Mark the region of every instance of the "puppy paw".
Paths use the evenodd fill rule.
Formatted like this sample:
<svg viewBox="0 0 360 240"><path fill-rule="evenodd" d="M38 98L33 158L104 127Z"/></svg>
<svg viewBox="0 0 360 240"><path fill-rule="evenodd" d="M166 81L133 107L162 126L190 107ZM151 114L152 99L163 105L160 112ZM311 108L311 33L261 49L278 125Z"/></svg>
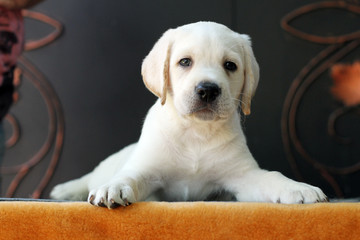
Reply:
<svg viewBox="0 0 360 240"><path fill-rule="evenodd" d="M327 202L328 200L327 196L324 194L320 188L312 186L308 184L292 180L284 176L281 173L274 171L270 172L266 172L261 179L259 187L257 194L261 197L256 198L261 201L290 204L312 203L321 202Z"/></svg>
<svg viewBox="0 0 360 240"><path fill-rule="evenodd" d="M323 193L321 189L304 183L296 182L291 182L276 191L274 191L271 197L272 201L277 203L294 204L310 203L323 202L328 202L327 196Z"/></svg>
<svg viewBox="0 0 360 240"><path fill-rule="evenodd" d="M88 202L93 205L99 206L100 207L115 208L119 206L127 206L132 203L136 202L136 197L133 189L131 186L124 184L108 184L102 186L97 189L91 190L88 197Z"/></svg>
<svg viewBox="0 0 360 240"><path fill-rule="evenodd" d="M81 201L86 200L88 194L87 187L82 184L79 184L79 181L75 180L61 184L55 186L50 193L50 198L60 200L64 200Z"/></svg>
<svg viewBox="0 0 360 240"><path fill-rule="evenodd" d="M50 198L59 200L66 199L67 199L68 196L67 196L65 184L58 184L60 185L56 185L51 191L50 194Z"/></svg>

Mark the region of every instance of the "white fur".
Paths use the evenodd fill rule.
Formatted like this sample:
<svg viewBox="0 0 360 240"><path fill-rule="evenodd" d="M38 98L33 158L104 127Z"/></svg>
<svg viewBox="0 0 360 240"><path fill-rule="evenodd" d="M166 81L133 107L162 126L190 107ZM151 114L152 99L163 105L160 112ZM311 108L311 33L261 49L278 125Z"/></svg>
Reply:
<svg viewBox="0 0 360 240"><path fill-rule="evenodd" d="M291 180L277 172L270 172L259 168L248 148L240 123L239 105L245 114L249 114L251 99L255 92L259 77L259 68L252 51L249 37L234 32L222 25L210 22L198 22L167 31L160 39L143 62L142 71L145 84L159 99L147 114L139 141L114 154L105 160L92 172L79 179L56 186L51 193L51 197L57 199L85 199L88 194L88 201L94 205L112 207L147 200L185 201L190 200L206 200L211 194L224 192L231 193L237 201L251 201L291 203L311 203L326 200L326 196L319 188ZM221 93L214 103L203 104L193 89L202 81L216 83L221 89ZM237 70L232 72L223 68L226 61L233 61L237 66ZM193 61L190 67L184 67L178 64L182 58L189 58Z"/></svg>

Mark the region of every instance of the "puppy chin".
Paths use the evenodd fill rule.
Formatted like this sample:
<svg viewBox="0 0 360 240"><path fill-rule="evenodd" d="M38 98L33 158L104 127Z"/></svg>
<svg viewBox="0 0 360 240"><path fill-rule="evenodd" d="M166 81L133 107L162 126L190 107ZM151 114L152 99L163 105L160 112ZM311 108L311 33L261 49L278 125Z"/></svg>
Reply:
<svg viewBox="0 0 360 240"><path fill-rule="evenodd" d="M213 121L224 120L228 118L231 114L231 109L225 107L217 102L211 104L207 104L202 102L192 101L187 101L183 102L179 102L181 103L177 105L175 101L175 108L176 108L179 115L184 118L189 120L196 121Z"/></svg>
<svg viewBox="0 0 360 240"><path fill-rule="evenodd" d="M203 121L214 121L220 119L219 115L214 112L214 111L207 109L203 109L205 110L196 111L198 112L193 112L191 115L197 119Z"/></svg>

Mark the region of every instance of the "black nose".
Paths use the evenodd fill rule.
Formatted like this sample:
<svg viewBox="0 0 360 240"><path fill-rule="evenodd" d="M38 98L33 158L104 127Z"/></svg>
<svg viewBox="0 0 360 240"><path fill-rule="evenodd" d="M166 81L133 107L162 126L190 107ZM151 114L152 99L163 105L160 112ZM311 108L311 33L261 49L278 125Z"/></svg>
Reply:
<svg viewBox="0 0 360 240"><path fill-rule="evenodd" d="M217 84L209 82L201 82L195 87L195 91L196 93L202 101L209 103L213 102L221 93L221 90Z"/></svg>

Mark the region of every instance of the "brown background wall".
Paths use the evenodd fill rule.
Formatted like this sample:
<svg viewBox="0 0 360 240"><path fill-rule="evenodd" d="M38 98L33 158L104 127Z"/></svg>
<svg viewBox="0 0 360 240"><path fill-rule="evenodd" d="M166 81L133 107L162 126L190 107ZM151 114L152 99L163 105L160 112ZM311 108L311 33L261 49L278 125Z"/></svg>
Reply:
<svg viewBox="0 0 360 240"><path fill-rule="evenodd" d="M25 57L40 70L53 87L61 102L65 118L65 137L61 157L53 177L42 195L46 199L50 190L55 184L78 177L90 171L102 160L112 153L137 140L146 111L155 102L155 97L145 89L141 79L140 68L142 60L162 33L169 28L196 21L209 20L222 23L239 32L248 34L252 37L254 51L261 68L261 78L251 114L243 123L251 151L263 168L280 171L292 178L296 178L284 151L280 128L281 114L286 95L295 77L308 62L328 45L309 42L288 34L280 26L280 20L288 13L302 6L317 1L271 1L201 0L167 1L163 0L147 1L134 0L130 1L61 0L47 0L33 9L60 21L65 28L61 37L45 47L24 53ZM304 145L315 158L328 165L338 167L348 166L359 162L359 116L353 114L341 120L341 132L355 137L351 145L340 144L327 136L327 121L329 114L341 105L330 96L331 78L326 70L306 93L299 108L297 127ZM44 100L33 83L24 79L20 88L20 100L11 111L19 120L22 129L20 141L7 152L3 166L9 166L25 162L40 149L47 136L49 119ZM328 35L359 30L359 15L340 10L333 9L311 13L291 22L294 26L308 32ZM29 197L48 168L53 149L26 175L15 193L16 197ZM295 151L296 163L304 181L321 186L330 197L337 195L332 185ZM360 171L355 171L348 175L330 174L341 188L344 197L360 196L359 182ZM47 25L31 20L26 20L27 39L40 38L53 29ZM357 48L340 61L351 62L359 58L359 49ZM4 175L2 196L15 175ZM6 129L10 135L11 127L6 122Z"/></svg>

